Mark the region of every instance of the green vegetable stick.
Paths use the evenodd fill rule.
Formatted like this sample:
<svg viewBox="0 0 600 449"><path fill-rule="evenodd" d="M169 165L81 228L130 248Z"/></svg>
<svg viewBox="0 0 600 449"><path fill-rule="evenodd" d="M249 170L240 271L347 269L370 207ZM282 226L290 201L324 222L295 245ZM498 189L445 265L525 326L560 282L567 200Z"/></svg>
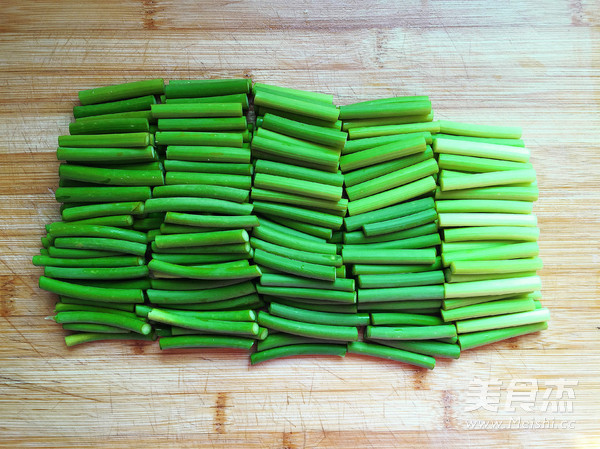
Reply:
<svg viewBox="0 0 600 449"><path fill-rule="evenodd" d="M429 209L435 206L432 198L423 198L421 199L415 200L358 215L351 217L345 217L344 220L346 231L352 231L358 229L367 224L394 219Z"/></svg>
<svg viewBox="0 0 600 449"><path fill-rule="evenodd" d="M148 314L148 319L165 324L208 332L218 334L226 334L253 337L257 335L259 331L257 323L251 322L227 321L215 320L211 320L201 319L190 316L185 316L162 309L152 309Z"/></svg>
<svg viewBox="0 0 600 449"><path fill-rule="evenodd" d="M106 267L117 267L140 266L144 265L145 261L143 257L127 256L117 256L90 258L85 259L71 258L57 258L41 255L35 255L32 260L33 265L38 266L63 267L95 268Z"/></svg>
<svg viewBox="0 0 600 449"><path fill-rule="evenodd" d="M234 279L220 280L212 280L208 281L189 279L150 279L150 285L146 288L150 289L150 288L158 290L201 290L242 283L247 281Z"/></svg>
<svg viewBox="0 0 600 449"><path fill-rule="evenodd" d="M260 280L260 284L264 286L287 287L297 287L314 288L329 289L341 291L352 292L355 290L355 281L352 279L347 279L341 278L337 279L333 282L329 282L310 279L299 277L280 274L272 274L264 273Z"/></svg>
<svg viewBox="0 0 600 449"><path fill-rule="evenodd" d="M342 187L333 186L326 184L280 176L276 176L263 173L256 173L254 180L254 187L270 190L317 198L335 202L341 200L342 194Z"/></svg>
<svg viewBox="0 0 600 449"><path fill-rule="evenodd" d="M79 91L78 96L82 105L88 105L108 102L149 95L161 95L164 91L164 79L151 79L149 80L143 80L108 86Z"/></svg>
<svg viewBox="0 0 600 449"><path fill-rule="evenodd" d="M125 148L146 147L151 144L150 139L150 134L147 132L132 132L130 133L108 134L65 135L59 136L58 141L59 147L90 148Z"/></svg>
<svg viewBox="0 0 600 449"><path fill-rule="evenodd" d="M445 242L463 242L474 241L497 240L515 240L530 241L534 242L538 240L539 236L539 229L535 227L509 226L483 226L481 227L474 227L450 229L446 229L443 231ZM502 242L493 242L497 244Z"/></svg>
<svg viewBox="0 0 600 449"><path fill-rule="evenodd" d="M124 240L109 238L81 237L57 237L54 243L57 248L88 249L111 251L139 256L144 256L146 252L146 244Z"/></svg>
<svg viewBox="0 0 600 449"><path fill-rule="evenodd" d="M70 221L114 215L138 215L144 213L144 202L121 202L119 203L104 203L74 207L63 210L62 215L63 220Z"/></svg>
<svg viewBox="0 0 600 449"><path fill-rule="evenodd" d="M328 150L324 149L308 147L300 147L294 144L270 138L262 137L261 135L255 134L252 140L251 145L253 153L257 150L268 155L272 155L289 159L292 164L305 166L313 164L326 169L331 169L336 173L339 162L339 155L337 151L332 149Z"/></svg>
<svg viewBox="0 0 600 449"><path fill-rule="evenodd" d="M404 273L410 273L430 271L442 268L441 257L437 255L435 262L430 265L415 265L411 264L401 265L385 265L363 264L355 264L352 270L352 274L357 275L387 274Z"/></svg>
<svg viewBox="0 0 600 449"><path fill-rule="evenodd" d="M180 131L159 131L155 133L156 145L179 146L204 146L231 147L242 148L243 141L243 137L242 133L203 132Z"/></svg>
<svg viewBox="0 0 600 449"><path fill-rule="evenodd" d="M550 314L548 309L543 308L529 311L496 316L469 319L456 322L457 331L460 334L510 327L525 325L548 321Z"/></svg>
<svg viewBox="0 0 600 449"><path fill-rule="evenodd" d="M422 310L432 310L432 313L439 313L439 308L441 305L442 301L438 300L406 300L404 301L372 302L362 303L358 303L358 311L365 311L373 312L382 311L390 312L406 311L410 311L410 313L426 313Z"/></svg>
<svg viewBox="0 0 600 449"><path fill-rule="evenodd" d="M240 116L241 117L213 118L162 118L158 119L158 130L163 131L243 131L247 129L247 122L246 117ZM155 105L159 107L164 105Z"/></svg>
<svg viewBox="0 0 600 449"><path fill-rule="evenodd" d="M249 199L249 191L242 189L238 189L230 187L210 185L172 185L158 186L154 188L152 193L154 198L177 197L186 197L207 198L224 200L236 203L247 203Z"/></svg>
<svg viewBox="0 0 600 449"><path fill-rule="evenodd" d="M428 115L431 111L431 102L428 100L417 100L413 101L388 103L358 103L340 107L340 119L345 120L365 118L393 117L402 116Z"/></svg>
<svg viewBox="0 0 600 449"><path fill-rule="evenodd" d="M421 326L435 326L444 324L444 320L436 316L422 315L410 313L371 313L371 324L376 326L385 325L398 325Z"/></svg>
<svg viewBox="0 0 600 449"><path fill-rule="evenodd" d="M59 324L82 323L102 324L116 327L132 331L144 335L148 335L152 330L151 325L139 319L112 313L81 311L67 311L57 313L53 319Z"/></svg>
<svg viewBox="0 0 600 449"><path fill-rule="evenodd" d="M257 160L255 163L255 170L257 174L260 173L303 180L338 187L343 186L344 178L341 173L329 173L318 170L298 166L289 164L285 164L271 161L261 160Z"/></svg>
<svg viewBox="0 0 600 449"><path fill-rule="evenodd" d="M55 312L72 311L85 311L98 312L111 313L130 317L137 318L136 314L132 312L107 307L103 307L93 306L82 304L72 304L59 302L55 304Z"/></svg>
<svg viewBox="0 0 600 449"><path fill-rule="evenodd" d="M144 162L156 160L157 158L156 152L152 146L148 146L144 148L80 148L58 147L57 152L57 159L70 162L93 163L102 163L111 162L115 163Z"/></svg>
<svg viewBox="0 0 600 449"><path fill-rule="evenodd" d="M370 223L363 225L363 233L368 237L370 237L387 234L396 231L401 231L434 222L438 219L438 215L434 207L419 212L390 220L381 221L376 223Z"/></svg>
<svg viewBox="0 0 600 449"><path fill-rule="evenodd" d="M109 267L66 267L46 266L44 270L44 275L52 278L73 279L128 279L144 277L148 276L149 272L146 266Z"/></svg>
<svg viewBox="0 0 600 449"><path fill-rule="evenodd" d="M139 340L152 341L156 339L156 336L152 334L145 335L123 332L125 333L116 333L112 334L102 333L78 333L65 336L65 343L67 347L75 346L76 345L95 341L110 340Z"/></svg>
<svg viewBox="0 0 600 449"><path fill-rule="evenodd" d="M298 344L286 346L282 346L256 352L251 355L251 364L253 365L278 358L302 355L335 355L343 357L346 353L346 346L337 344Z"/></svg>
<svg viewBox="0 0 600 449"><path fill-rule="evenodd" d="M311 311L273 302L269 306L269 313L272 315L306 323L325 324L335 323L336 326L363 326L369 324L370 320L368 313L350 314L323 312Z"/></svg>
<svg viewBox="0 0 600 449"><path fill-rule="evenodd" d="M440 270L435 271L411 273L388 274L366 275L358 275L359 288L376 288L399 287L403 287L427 285L442 284L444 283L444 273Z"/></svg>
<svg viewBox="0 0 600 449"><path fill-rule="evenodd" d="M159 341L159 345L161 350L169 349L192 348L204 348L208 347L227 348L251 349L254 343L252 338L237 337L217 335L182 335L180 336L162 337Z"/></svg>
<svg viewBox="0 0 600 449"><path fill-rule="evenodd" d="M250 215L253 209L253 205L244 203L241 204L219 199L207 198L173 197L163 197L161 198L155 198L147 200L145 204L145 209L146 213L159 212L192 212L231 215Z"/></svg>
<svg viewBox="0 0 600 449"><path fill-rule="evenodd" d="M513 294L530 292L541 289L541 281L538 275L537 276L523 277L493 280L488 280L468 282L454 283L444 285L444 299L463 298L478 296L505 294L513 293Z"/></svg>
<svg viewBox="0 0 600 449"><path fill-rule="evenodd" d="M329 104L333 104L333 95L291 88L261 83L255 83L253 86L253 92L255 93L261 90L276 93L280 95L287 96L298 97L306 101L320 102Z"/></svg>
<svg viewBox="0 0 600 449"><path fill-rule="evenodd" d="M356 190L359 185L370 185L369 182L380 183L377 180L395 172L425 161L432 160L433 156L433 151L428 147L424 152L394 160L370 166L344 174L344 179L347 189L351 189Z"/></svg>
<svg viewBox="0 0 600 449"><path fill-rule="evenodd" d="M457 344L450 344L439 341L420 340L418 341L407 341L399 340L395 341L385 340L375 340L376 343L415 353L436 357L458 359L460 356L460 346Z"/></svg>
<svg viewBox="0 0 600 449"><path fill-rule="evenodd" d="M345 172L400 158L422 152L426 150L426 142L424 138L419 136L409 139L394 142L344 155L340 159L340 168Z"/></svg>
<svg viewBox="0 0 600 449"><path fill-rule="evenodd" d="M71 135L86 134L101 134L122 133L149 132L149 124L147 119L143 118L108 118L110 119L82 120L75 121L69 124L69 131Z"/></svg>
<svg viewBox="0 0 600 449"><path fill-rule="evenodd" d="M196 279L243 279L257 277L261 275L260 269L255 265L246 267L232 266L228 263L212 264L193 266L184 266L161 261L154 259L148 263L148 268L152 271L168 275Z"/></svg>
<svg viewBox="0 0 600 449"><path fill-rule="evenodd" d="M295 335L332 340L350 341L354 341L358 340L358 332L356 327L350 326L343 326L307 323L279 317L271 315L263 311L259 311L257 320L260 325L268 328Z"/></svg>
<svg viewBox="0 0 600 449"><path fill-rule="evenodd" d="M414 138L421 137L425 138L427 144L429 145L434 141L430 132L414 132L416 133L411 133L391 135L366 138L352 140L348 140L341 152L342 155L353 153L383 145L396 142L398 143L407 141Z"/></svg>
<svg viewBox="0 0 600 449"><path fill-rule="evenodd" d="M161 235L156 236L155 240L157 248L172 248L198 246L217 245L244 243L249 242L249 236L247 231L243 229L231 230L200 233Z"/></svg>
<svg viewBox="0 0 600 449"><path fill-rule="evenodd" d="M275 244L252 237L251 244L253 248L264 251L297 261L315 264L335 267L339 267L343 264L341 256L332 254L327 254L298 250Z"/></svg>
<svg viewBox="0 0 600 449"><path fill-rule="evenodd" d="M248 242L239 244L222 244L185 247L178 247L160 248L156 245L156 241L153 241L150 246L153 253L174 254L235 254L239 256L238 259L244 259L251 252L251 247Z"/></svg>
<svg viewBox="0 0 600 449"><path fill-rule="evenodd" d="M434 139L433 146L434 153L441 153L495 159L518 162L529 162L530 152L527 148L506 145L500 145L489 143L467 141L463 141L438 137Z"/></svg>
<svg viewBox="0 0 600 449"><path fill-rule="evenodd" d="M465 237L465 241L447 242L443 240L441 248L442 253L457 251L467 250L481 248L488 248L500 246L507 244L505 241L497 240L490 241L480 240L474 240L472 241ZM521 229L534 229L532 228L518 228ZM444 230L444 232L450 231L450 229ZM494 230L500 227L493 227ZM465 228L468 229L474 229L472 228Z"/></svg>
<svg viewBox="0 0 600 449"><path fill-rule="evenodd" d="M359 245L343 245L351 247L356 246L358 250L360 248L368 251L372 249L416 249L429 248L440 244L441 240L438 233L437 232L427 235L399 240L376 243L370 243Z"/></svg>
<svg viewBox="0 0 600 449"><path fill-rule="evenodd" d="M75 236L100 237L125 240L138 243L146 244L146 236L143 232L115 227L98 225L62 222L55 222L46 226L47 231L54 237L71 237Z"/></svg>
<svg viewBox="0 0 600 449"><path fill-rule="evenodd" d="M356 200L388 190L428 176L436 174L438 171L437 162L433 159L427 159L423 161L382 176L368 180L352 186L347 187L348 198L352 201Z"/></svg>
<svg viewBox="0 0 600 449"><path fill-rule="evenodd" d="M535 257L539 255L539 248L537 242L524 242L522 243L515 243L498 246L460 251L454 251L442 254L442 260L444 267L448 267L452 262L470 260L470 261L489 260L496 260L513 259Z"/></svg>
<svg viewBox="0 0 600 449"><path fill-rule="evenodd" d="M445 271L446 281L447 283L464 282L477 281L481 280L496 279L504 279L514 277L525 277L532 276L536 275L536 271L524 271L504 273L473 274L453 274L448 267Z"/></svg>
<svg viewBox="0 0 600 449"><path fill-rule="evenodd" d="M171 104L194 103L241 103L244 110L249 110L248 94L244 93L239 94L235 94L215 96L205 97L181 98L165 98L164 103Z"/></svg>
<svg viewBox="0 0 600 449"><path fill-rule="evenodd" d="M546 322L538 322L540 323L529 324L518 326L474 332L460 335L459 338L459 343L462 350L465 350L480 346L515 337L547 329L549 324Z"/></svg>
<svg viewBox="0 0 600 449"><path fill-rule="evenodd" d="M520 299L510 299L494 301L457 308L449 310L441 310L442 317L444 321L454 321L463 320L486 316L501 315L520 312L530 311L535 309L535 305L533 300L529 298L524 298Z"/></svg>
<svg viewBox="0 0 600 449"><path fill-rule="evenodd" d="M165 160L163 163L166 171L202 173L217 173L249 176L253 174L253 166L249 163L231 163L195 162L175 160Z"/></svg>
<svg viewBox="0 0 600 449"><path fill-rule="evenodd" d="M430 369L434 369L435 365L435 358L426 355L418 354L400 349L392 348L377 344L361 342L352 342L348 344L348 352L356 354L366 355L398 361L404 362L413 365Z"/></svg>
<svg viewBox="0 0 600 449"><path fill-rule="evenodd" d="M451 263L450 268L452 273L461 274L476 274L499 273L514 273L524 271L536 271L542 269L543 265L542 260L538 257L534 257L532 258L504 260L482 261L458 261Z"/></svg>
<svg viewBox="0 0 600 449"><path fill-rule="evenodd" d="M439 213L468 213L472 212L485 213L501 213L524 214L530 214L532 211L532 203L524 201L489 200L442 200L436 202L436 208Z"/></svg>
<svg viewBox="0 0 600 449"><path fill-rule="evenodd" d="M532 164L528 163L510 161L477 157L466 156L451 154L439 154L438 158L438 162L441 169L451 170L465 172L483 173L490 172L511 170L520 169L529 169L533 168Z"/></svg>
<svg viewBox="0 0 600 449"><path fill-rule="evenodd" d="M268 217L274 222L280 224L289 228L297 230L306 234L314 236L318 238L329 240L332 239L333 235L334 235L332 230L321 226L317 226L292 220L279 217ZM335 243L332 240L331 243Z"/></svg>
<svg viewBox="0 0 600 449"><path fill-rule="evenodd" d="M254 104L261 107L263 106L284 111L303 115L324 121L333 122L337 121L340 114L340 112L335 106L322 103L318 103L291 98L268 92L264 90L259 90L255 95L254 100Z"/></svg>
<svg viewBox="0 0 600 449"><path fill-rule="evenodd" d="M76 119L87 117L135 111L150 110L151 105L156 103L156 99L152 94L144 96L116 101L106 102L98 104L94 104L78 106L73 106L73 114Z"/></svg>
<svg viewBox="0 0 600 449"><path fill-rule="evenodd" d="M259 285L257 285L257 290L259 294L287 298L291 298L295 300L313 300L321 302L335 302L348 304L352 304L356 303L356 292L346 292L333 290L312 288L280 287L270 287Z"/></svg>
<svg viewBox="0 0 600 449"><path fill-rule="evenodd" d="M208 162L216 162L239 163L246 164L250 162L250 151L246 148L240 148L220 146L180 146L172 145L167 147L167 159L171 159L183 161Z"/></svg>
<svg viewBox="0 0 600 449"><path fill-rule="evenodd" d="M134 170L106 168L61 164L59 168L59 175L61 178L107 185L134 186L152 186L164 184L163 173L159 170Z"/></svg>
<svg viewBox="0 0 600 449"><path fill-rule="evenodd" d="M205 97L222 95L243 94L249 93L251 84L251 80L246 78L241 79L205 80L171 80L169 84L165 86L165 95L167 99L176 98L201 97Z"/></svg>
<svg viewBox="0 0 600 449"><path fill-rule="evenodd" d="M260 189L253 186L251 195L253 201L261 201L273 203L282 203L300 207L304 207L314 209L320 209L333 212L342 212L345 214L348 204L348 200L344 198L336 202L286 193L282 192L276 192L268 190Z"/></svg>
<svg viewBox="0 0 600 449"><path fill-rule="evenodd" d="M328 127L336 129L341 131L342 122L338 120L334 122L321 120L310 117L304 115L287 112L262 106L258 108L258 113L263 114L270 113L278 116L283 117L303 123L309 124L317 126ZM257 127L260 127L262 124L262 116L257 116L256 123ZM255 106L255 113L257 110Z"/></svg>
<svg viewBox="0 0 600 449"><path fill-rule="evenodd" d="M316 339L315 338L305 337L283 333L277 333L275 334L270 334L265 340L257 342L257 352L265 351L269 349L276 348L283 346L306 344L334 344L338 342L336 340Z"/></svg>
<svg viewBox="0 0 600 449"><path fill-rule="evenodd" d="M445 120L439 120L440 132L443 133L465 136L514 139L520 139L522 131L520 127L500 126L481 125L461 123Z"/></svg>
<svg viewBox="0 0 600 449"><path fill-rule="evenodd" d="M440 285L430 285L426 286L403 287L391 288L384 288L362 289L357 290L359 304L371 302L386 302L426 300L440 300L444 299L444 286Z"/></svg>
<svg viewBox="0 0 600 449"><path fill-rule="evenodd" d="M258 265L262 265L288 273L299 276L335 282L336 276L335 267L294 260L272 253L258 249L256 249L254 255L254 260Z"/></svg>
<svg viewBox="0 0 600 449"><path fill-rule="evenodd" d="M237 228L235 229L255 227L259 225L259 222L257 217L253 215L229 216L200 215L172 212L167 212L165 216L165 223L170 223L182 225L204 227L227 228Z"/></svg>
<svg viewBox="0 0 600 449"><path fill-rule="evenodd" d="M448 299L444 300L442 305L444 310L450 310L462 307L503 299L532 299L541 298L541 292L537 291L532 293L520 294L511 293L505 294L480 296L456 299Z"/></svg>
<svg viewBox="0 0 600 449"><path fill-rule="evenodd" d="M262 126L266 129L283 134L336 148L342 148L346 142L347 134L336 129L306 124L268 113L264 115Z"/></svg>
<svg viewBox="0 0 600 449"><path fill-rule="evenodd" d="M183 104L155 104L151 105L152 116L159 119L180 118L208 118L241 117L243 113L241 103L187 103Z"/></svg>
<svg viewBox="0 0 600 449"><path fill-rule="evenodd" d="M328 303L309 303L289 298L283 298L264 296L263 298L267 301L272 302L276 302L294 307L323 312L346 313L350 314L357 313L357 308L356 304Z"/></svg>
<svg viewBox="0 0 600 449"><path fill-rule="evenodd" d="M191 311L212 311L233 310L241 308L260 308L264 306L264 303L259 299L257 293L247 295L222 301L217 301L209 303L175 305L170 305L170 309L181 309Z"/></svg>
<svg viewBox="0 0 600 449"><path fill-rule="evenodd" d="M411 123L416 123L432 121L434 116L433 111L426 115L417 115L405 116L389 117L366 119L356 119L345 121L343 123L342 130L346 131L350 129L376 126L391 125L397 125Z"/></svg>
<svg viewBox="0 0 600 449"><path fill-rule="evenodd" d="M385 234L371 237L367 237L362 231L350 232L345 232L343 236L344 244L370 244L404 240L431 234L433 233L437 233L437 223L429 223L424 225L401 231L392 232Z"/></svg>
<svg viewBox="0 0 600 449"><path fill-rule="evenodd" d="M260 214L267 214L295 220L306 223L326 227L333 229L340 229L343 223L343 218L322 212L309 210L291 206L260 201L254 201L254 211Z"/></svg>
<svg viewBox="0 0 600 449"><path fill-rule="evenodd" d="M249 190L251 186L251 176L245 176L215 173L201 173L179 172L166 172L165 184L169 185L192 184L203 184L218 185L240 189Z"/></svg>
<svg viewBox="0 0 600 449"><path fill-rule="evenodd" d="M535 170L531 169L522 169L520 170L513 170L493 172L473 174L448 175L448 171L442 170L439 179L441 190L444 191L494 186L507 185L521 183L535 182L536 177Z"/></svg>
<svg viewBox="0 0 600 449"><path fill-rule="evenodd" d="M128 303L106 302L88 300L86 299L74 298L66 296L60 296L59 298L61 303L76 305L92 306L124 311L133 312L135 308L135 303ZM85 282L87 286L92 282L106 282L106 281L81 281L77 284L82 284ZM115 281L116 286L113 288L124 288L117 284L124 282L126 281ZM129 279L127 282L131 282ZM99 288L105 288L104 286Z"/></svg>
<svg viewBox="0 0 600 449"><path fill-rule="evenodd" d="M57 202L65 203L70 202L90 202L97 203L104 202L127 201L144 201L151 198L151 188L146 186L144 187L60 187L55 190L55 198Z"/></svg>
<svg viewBox="0 0 600 449"><path fill-rule="evenodd" d="M349 139L360 139L384 136L413 133L424 132L435 133L439 132L439 124L436 120L431 122L415 123L396 125L374 126L359 128L348 129Z"/></svg>
<svg viewBox="0 0 600 449"><path fill-rule="evenodd" d="M371 339L392 340L427 340L441 338L450 338L457 335L456 327L452 324L441 324L443 325L421 326L389 327L379 326L367 326L365 332L365 338Z"/></svg>
<svg viewBox="0 0 600 449"><path fill-rule="evenodd" d="M164 290L148 289L146 293L150 302L154 304L162 304L168 306L175 304L191 304L221 301L238 297L250 294L256 291L254 284L250 281L200 290Z"/></svg>
<svg viewBox="0 0 600 449"><path fill-rule="evenodd" d="M342 251L342 256L345 264L359 263L374 264L418 264L429 265L435 262L436 254L435 249L383 249L373 250L366 252L359 248L345 246Z"/></svg>
<svg viewBox="0 0 600 449"><path fill-rule="evenodd" d="M484 226L514 226L537 227L537 219L535 215L516 213L517 214L505 213L438 213L439 226L444 228L449 227L468 227L473 226L477 227Z"/></svg>
<svg viewBox="0 0 600 449"><path fill-rule="evenodd" d="M354 201L348 202L348 214L352 216L366 213L398 203L429 193L435 189L435 179L430 176L372 196ZM346 220L346 226L347 230L352 230L357 228L349 229Z"/></svg>

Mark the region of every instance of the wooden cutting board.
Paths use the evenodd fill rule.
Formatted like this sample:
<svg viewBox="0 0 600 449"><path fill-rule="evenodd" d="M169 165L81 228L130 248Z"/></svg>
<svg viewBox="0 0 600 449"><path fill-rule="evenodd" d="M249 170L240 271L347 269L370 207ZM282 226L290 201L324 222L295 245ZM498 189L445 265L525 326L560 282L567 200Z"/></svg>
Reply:
<svg viewBox="0 0 600 449"><path fill-rule="evenodd" d="M0 17L0 171L0 243L0 446L115 447L238 447L242 448L361 447L576 447L597 446L600 440L599 259L598 253L600 205L599 86L600 36L597 3L581 1L524 2L446 1L400 2L259 2L128 0L37 2L5 0ZM43 318L51 313L55 297L36 288L41 269L32 266L29 259L38 252L44 224L59 218L52 191L57 185L56 138L67 133L77 90L150 77L171 79L250 76L257 81L334 93L338 104L396 95L430 94L437 118L521 126L539 176L540 198L535 208L540 224L544 304L553 312L549 331L465 352L458 361L440 361L433 372L365 357L286 359L251 368L245 353L219 350L159 352L156 343L100 343L65 349L62 329ZM472 410L479 385L501 381L499 402ZM552 411L552 382L578 383L562 397L573 411ZM537 396L527 412L530 397L517 396L520 390Z"/></svg>

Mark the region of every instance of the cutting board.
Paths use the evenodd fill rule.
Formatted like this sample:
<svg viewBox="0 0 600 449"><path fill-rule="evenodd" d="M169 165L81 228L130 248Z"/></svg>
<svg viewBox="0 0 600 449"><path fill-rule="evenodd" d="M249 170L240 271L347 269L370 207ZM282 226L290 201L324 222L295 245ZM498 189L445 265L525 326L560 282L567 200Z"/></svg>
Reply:
<svg viewBox="0 0 600 449"><path fill-rule="evenodd" d="M38 2L5 0L0 17L0 202L2 210L0 225L0 445L5 447L34 446L75 447L236 447L247 448L354 447L583 447L598 444L600 429L599 272L600 160L599 143L599 14L595 2L567 1L509 3L477 1L365 2L259 2L128 0ZM60 217L52 194L57 185L56 138L66 133L78 90L150 77L179 78L237 77L250 76L256 81L333 93L338 104L397 95L430 95L438 119L521 126L539 177L540 199L535 206L541 229L543 302L553 313L548 331L468 351L455 361L440 360L432 372L393 362L357 356L285 358L251 368L246 353L226 350L159 351L157 343L100 343L65 349L62 329L44 318L51 313L55 297L36 288L41 269L31 266L31 257L38 252L44 225ZM566 411L552 410L553 398L560 383L569 385L561 400Z"/></svg>

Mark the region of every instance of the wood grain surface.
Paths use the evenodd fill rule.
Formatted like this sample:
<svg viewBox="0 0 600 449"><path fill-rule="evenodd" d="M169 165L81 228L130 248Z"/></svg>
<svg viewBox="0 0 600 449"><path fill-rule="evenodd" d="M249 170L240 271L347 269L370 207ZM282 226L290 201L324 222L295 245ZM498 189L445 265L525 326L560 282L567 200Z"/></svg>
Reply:
<svg viewBox="0 0 600 449"><path fill-rule="evenodd" d="M3 0L0 18L0 263L0 445L4 447L237 447L242 448L363 447L598 447L600 443L599 257L600 201L600 15L594 1L369 1L167 1L159 0L47 1ZM539 177L540 199L535 206L541 229L543 303L552 310L550 330L465 352L458 361L440 361L433 372L365 357L285 359L252 367L242 352L215 350L160 353L157 343L100 343L65 349L61 327L43 319L51 312L55 297L36 288L41 269L31 266L31 257L38 252L44 224L60 217L52 194L57 185L56 136L67 133L79 89L152 77L177 78L235 77L251 76L254 80L333 93L339 104L394 95L429 94L437 117L490 124L521 125ZM475 379L502 381L500 411L467 411ZM563 379L574 382L571 412L542 411L545 384ZM537 397L532 411L506 411L512 382L537 381ZM471 428L476 420L489 429ZM535 419L547 422L535 429Z"/></svg>

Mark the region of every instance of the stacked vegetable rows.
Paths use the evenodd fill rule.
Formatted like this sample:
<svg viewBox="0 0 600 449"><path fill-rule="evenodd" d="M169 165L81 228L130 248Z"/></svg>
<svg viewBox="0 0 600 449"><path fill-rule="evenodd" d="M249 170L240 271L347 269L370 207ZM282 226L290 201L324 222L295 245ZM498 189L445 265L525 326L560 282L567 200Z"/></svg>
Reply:
<svg viewBox="0 0 600 449"><path fill-rule="evenodd" d="M341 162L349 203L349 216L345 218L344 244L342 253L345 264L352 264L352 273L358 278L358 310L370 313L371 320L363 335L370 343L354 343L350 349L367 354L384 356L431 368L435 365L434 356L459 358L460 349L456 343L456 330L454 325L444 323L438 315L444 295L444 276L437 250L440 240L437 228L437 217L433 197L436 185L435 176L438 172L438 166L431 148L432 132L437 132L437 122L432 121L431 103L427 97L403 97L370 101L339 107L344 125L351 139L345 145Z"/></svg>
<svg viewBox="0 0 600 449"><path fill-rule="evenodd" d="M146 201L146 211L161 213L164 220L151 243L151 259L148 265L152 273L151 287L147 292L150 307L138 307L135 311L166 327L160 340L160 348L219 346L231 346L249 349L261 331L255 322L256 314L250 309L261 305L252 278L260 275L258 268L250 263L251 255L248 230L258 225L258 218L252 214L252 206L248 203L252 171L247 123L244 111L248 109L249 79L234 80L196 81L172 81L166 88L161 103L151 107L152 116L157 119L156 142L164 156L165 185L153 189L153 198Z"/></svg>
<svg viewBox="0 0 600 449"><path fill-rule="evenodd" d="M434 144L441 170L436 197L436 206L443 235L442 258L446 273L445 298L441 315L445 322L454 321L458 332L460 345L463 350L491 342L546 329L550 311L541 307L541 282L535 271L542 268L537 241L539 234L536 217L532 213L532 203L538 196L535 171L529 161L529 152L522 144L520 129L486 127L440 121L441 132L451 134L436 137Z"/></svg>
<svg viewBox="0 0 600 449"><path fill-rule="evenodd" d="M242 79L189 81L149 80L79 92L82 106L76 106L70 136L59 137L60 185L56 192L64 221L48 225L41 252L33 264L46 266L39 287L60 295L54 319L74 333L66 337L67 346L102 339L160 339L160 348L215 347L255 348L252 364L288 355L361 353L433 368L437 357L458 358L462 350L546 328L549 312L541 307L536 218L530 214L538 189L519 130L435 121L428 97L397 97L336 107L331 95L267 85ZM256 127L245 119L252 88ZM366 326L361 342L359 328Z"/></svg>
<svg viewBox="0 0 600 449"><path fill-rule="evenodd" d="M56 321L69 331L78 331L64 338L68 346L99 339L153 339L152 329L147 320L134 314L135 305L145 302L144 290L150 287L146 262L147 234L143 230L148 219L145 210L145 201L151 197L151 187L164 184L164 179L150 126L150 107L156 102L155 95L163 93L164 85L163 80L149 80L129 84L80 92L81 106L75 106L73 112L76 119L69 127L71 135L59 137L58 159L66 162L59 167L60 182L55 194L61 205L62 222L52 223L46 226L48 233L42 240L43 248L40 255L33 258L34 265L44 265L44 276L40 277L40 287L60 295L60 301L56 305Z"/></svg>
<svg viewBox="0 0 600 449"><path fill-rule="evenodd" d="M271 334L257 345L257 352L251 356L252 363L286 355L311 353L345 355L347 342L358 340L358 326L368 323L368 315L356 313L355 280L346 278L346 271L335 241L340 241L343 217L346 213L348 201L343 198L343 177L338 170L341 151L348 135L340 130L339 111L333 104L333 96L258 84L254 87L254 104L257 115L257 129L252 141L255 172L251 197L261 225L253 230L251 243L255 251L254 259L263 272L257 290L268 304L268 312L259 311L258 322L269 329Z"/></svg>

